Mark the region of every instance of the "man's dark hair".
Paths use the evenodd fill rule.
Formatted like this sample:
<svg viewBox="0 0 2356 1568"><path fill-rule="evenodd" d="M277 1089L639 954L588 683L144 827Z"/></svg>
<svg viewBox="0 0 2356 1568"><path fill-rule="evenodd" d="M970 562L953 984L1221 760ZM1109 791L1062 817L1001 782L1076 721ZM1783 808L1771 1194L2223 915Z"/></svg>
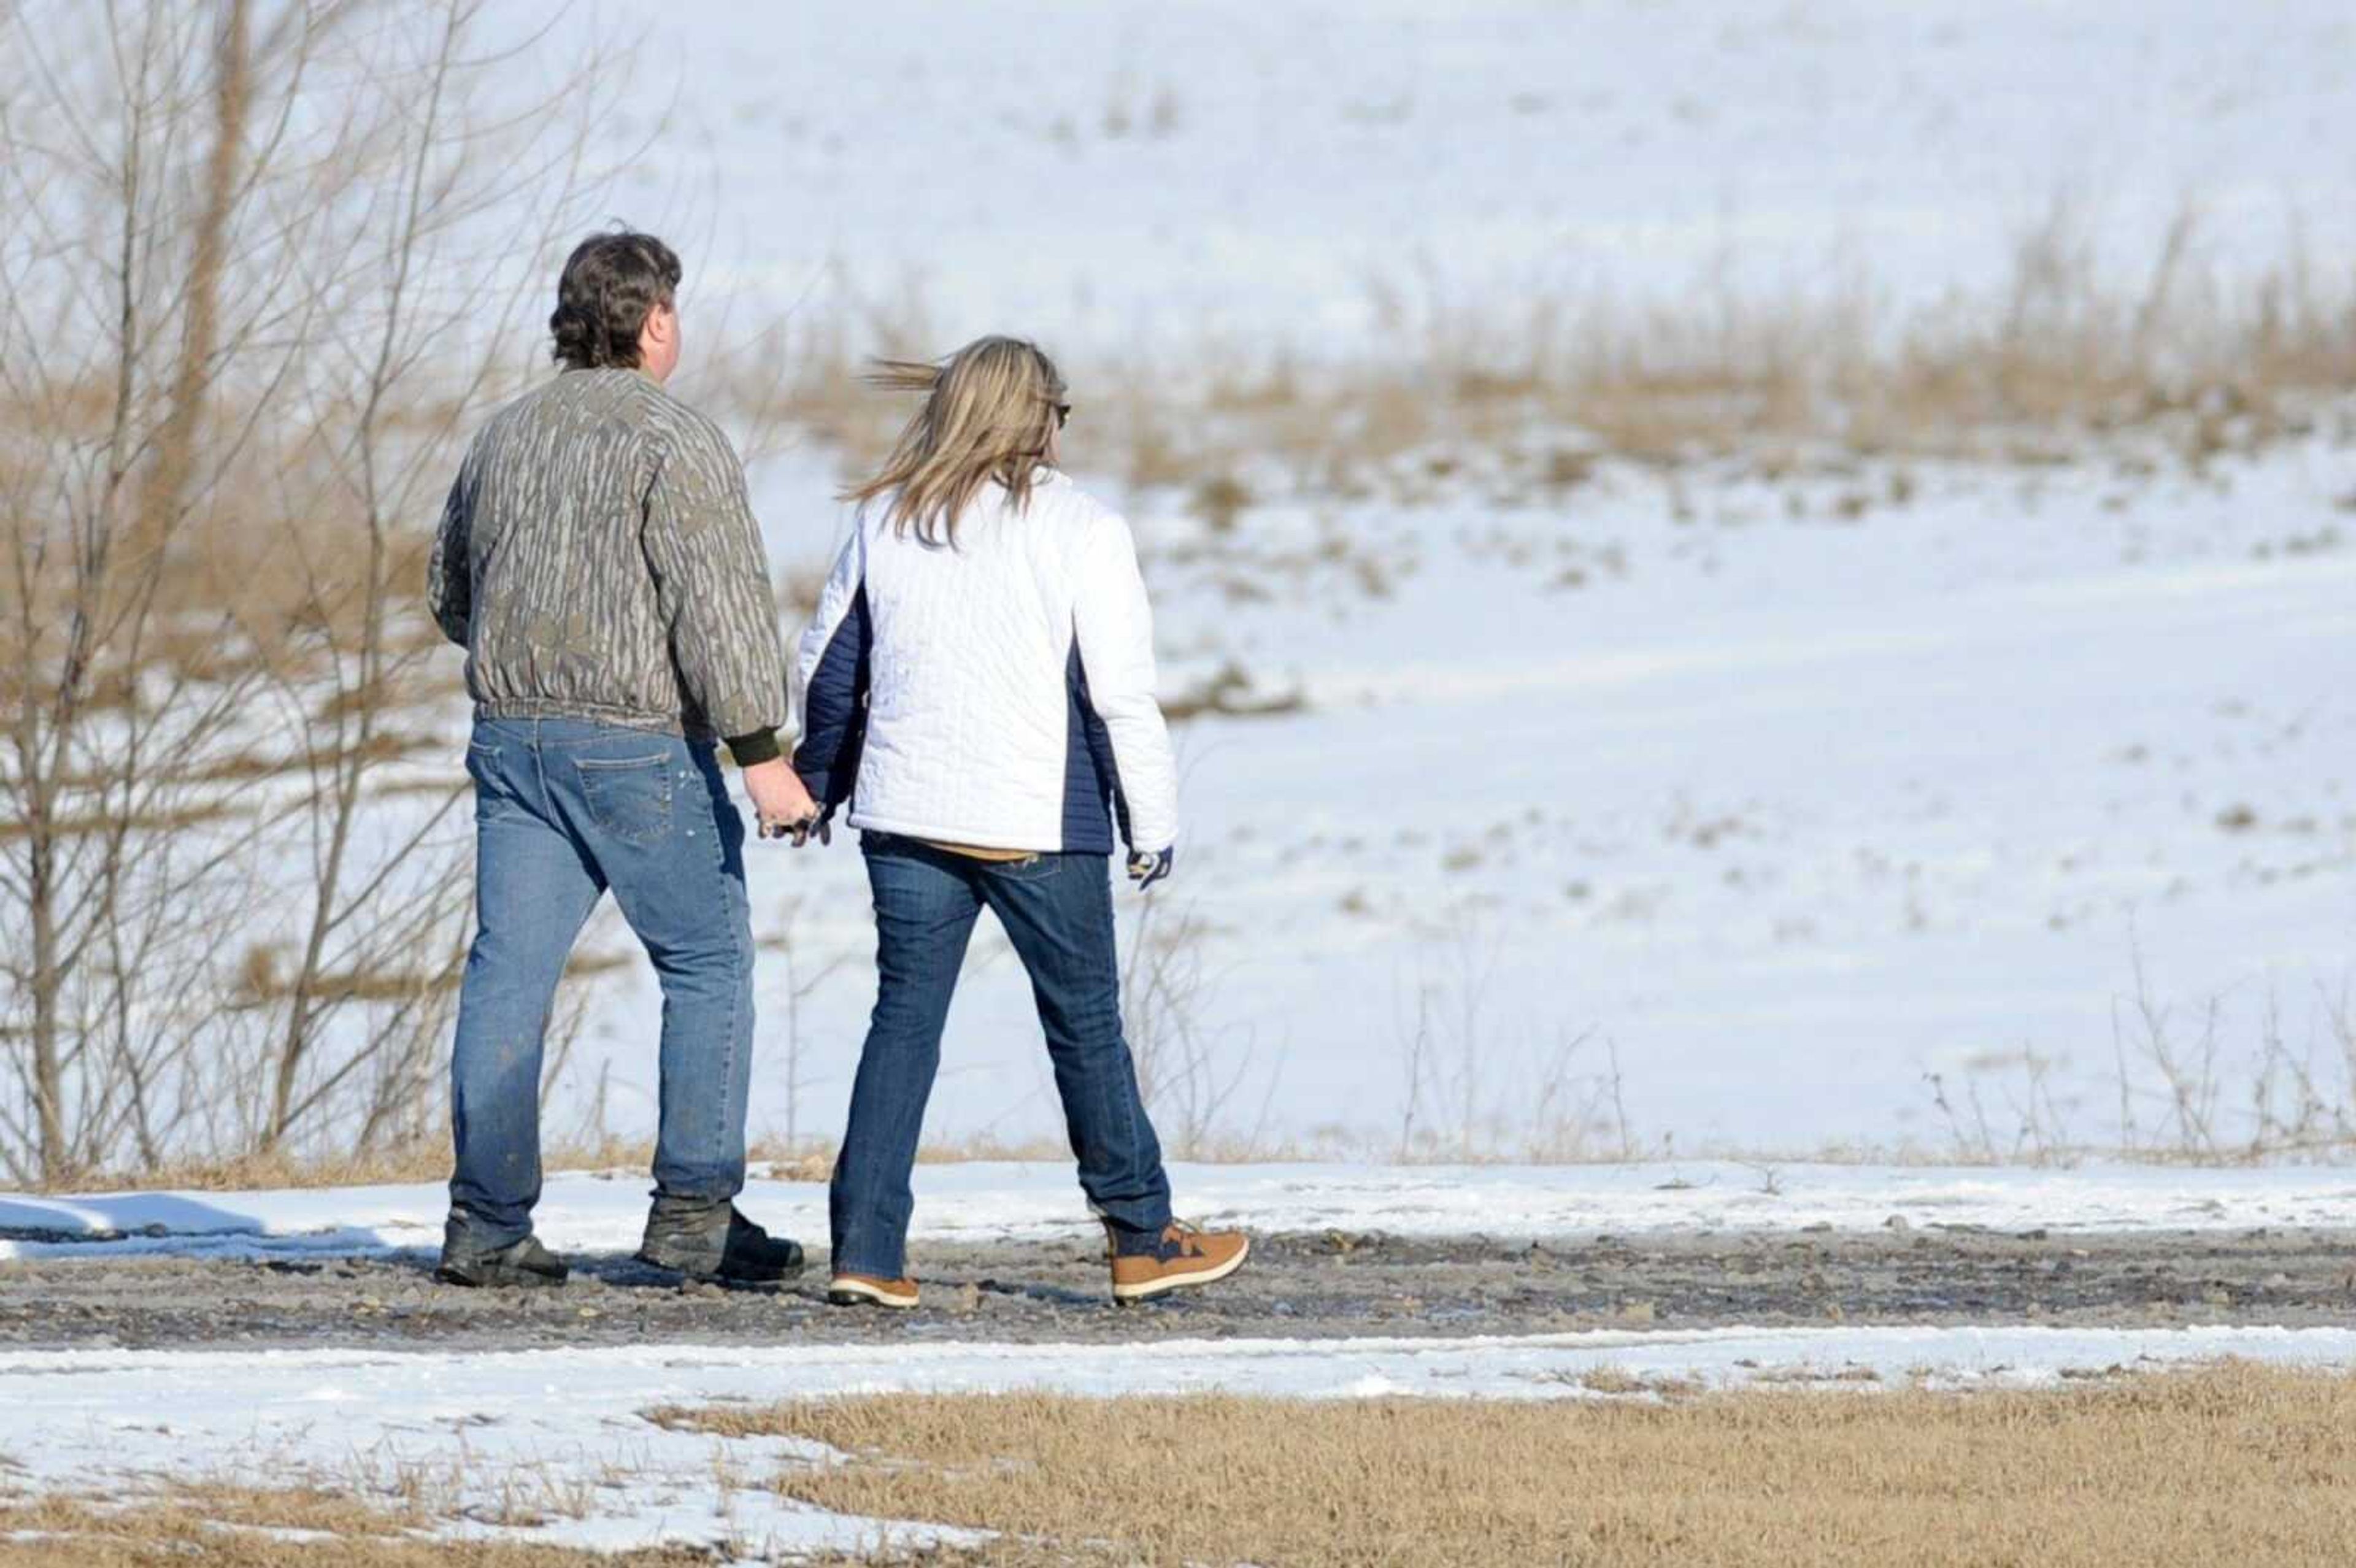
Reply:
<svg viewBox="0 0 2356 1568"><path fill-rule="evenodd" d="M554 358L573 368L637 368L640 361L638 340L648 316L658 304L674 304L683 272L678 256L659 239L642 232L621 230L590 236L574 249L561 273L558 306L550 318Z"/></svg>

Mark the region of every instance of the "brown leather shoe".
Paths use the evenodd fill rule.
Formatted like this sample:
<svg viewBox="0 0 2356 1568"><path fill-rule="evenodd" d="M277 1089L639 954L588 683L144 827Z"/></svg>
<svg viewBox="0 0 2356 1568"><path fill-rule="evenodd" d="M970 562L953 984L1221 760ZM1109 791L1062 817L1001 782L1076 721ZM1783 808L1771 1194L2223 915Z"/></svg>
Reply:
<svg viewBox="0 0 2356 1568"><path fill-rule="evenodd" d="M1161 1233L1155 1251L1121 1253L1108 1225L1113 1296L1118 1303L1136 1303L1175 1289L1208 1285L1229 1276L1244 1264L1249 1250L1248 1237L1239 1232L1206 1232L1182 1221L1173 1221Z"/></svg>
<svg viewBox="0 0 2356 1568"><path fill-rule="evenodd" d="M910 1278L888 1280L853 1274L837 1274L832 1276L828 1292L828 1302L839 1306L873 1306L899 1310L914 1309L919 1305L919 1289L916 1282Z"/></svg>

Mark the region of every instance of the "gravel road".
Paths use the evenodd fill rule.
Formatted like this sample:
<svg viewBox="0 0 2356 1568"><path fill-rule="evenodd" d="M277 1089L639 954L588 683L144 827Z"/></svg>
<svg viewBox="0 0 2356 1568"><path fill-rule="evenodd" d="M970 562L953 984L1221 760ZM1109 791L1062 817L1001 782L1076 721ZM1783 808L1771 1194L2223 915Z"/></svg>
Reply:
<svg viewBox="0 0 2356 1568"><path fill-rule="evenodd" d="M487 1349L641 1342L733 1343L973 1339L1030 1341L1206 1337L1472 1336L1605 1328L1690 1328L1729 1325L2034 1323L2062 1326L2327 1325L2356 1322L2356 1232L2010 1232L1932 1230L1594 1236L1537 1243L1472 1236L1436 1239L1332 1232L1260 1236L1245 1271L1215 1288L1123 1310L1108 1304L1101 1252L1082 1241L924 1247L912 1264L925 1282L925 1307L905 1316L828 1307L821 1263L787 1286L758 1291L680 1286L621 1257L576 1258L573 1280L560 1291L487 1293L436 1285L426 1253L347 1259L305 1255L261 1259L63 1254L0 1264L0 1344L17 1348L356 1346Z"/></svg>

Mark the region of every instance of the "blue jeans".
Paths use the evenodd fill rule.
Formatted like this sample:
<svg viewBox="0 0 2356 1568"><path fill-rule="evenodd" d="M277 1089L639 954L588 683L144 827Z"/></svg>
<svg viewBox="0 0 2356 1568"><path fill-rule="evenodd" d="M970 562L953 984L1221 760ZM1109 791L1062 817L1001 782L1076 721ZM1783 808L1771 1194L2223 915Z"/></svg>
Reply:
<svg viewBox="0 0 2356 1568"><path fill-rule="evenodd" d="M554 993L579 931L608 888L654 964L662 993L659 1136L653 1171L660 1193L726 1201L742 1189L753 1020L753 948L742 851L744 831L708 742L573 720L477 720L466 759L477 802L477 932L466 966L452 1064L455 1165L450 1186L453 1212L484 1245L498 1246L526 1236L541 1185L539 1118L543 1037Z"/></svg>
<svg viewBox="0 0 2356 1568"><path fill-rule="evenodd" d="M995 862L961 856L903 838L870 833L862 839L877 917L879 994L854 1083L848 1125L830 1191L833 1271L895 1280L904 1274L905 1233L914 1204L910 1182L926 1104L937 1072L943 1027L972 927L985 906L998 916L1030 976L1083 1189L1093 1210L1113 1225L1117 1240L1147 1245L1170 1222L1170 1193L1158 1141L1140 1096L1132 1059L1122 1034L1108 856L1047 852L1021 861Z"/></svg>

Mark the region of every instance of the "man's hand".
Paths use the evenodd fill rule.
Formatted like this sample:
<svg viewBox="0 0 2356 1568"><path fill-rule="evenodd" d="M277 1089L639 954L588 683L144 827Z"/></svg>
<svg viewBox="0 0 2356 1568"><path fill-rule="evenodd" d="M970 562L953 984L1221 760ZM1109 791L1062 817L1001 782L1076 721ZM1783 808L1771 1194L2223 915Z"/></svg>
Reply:
<svg viewBox="0 0 2356 1568"><path fill-rule="evenodd" d="M765 839L796 835L798 844L819 814L818 805L786 758L778 757L741 769L744 788L755 809L759 836Z"/></svg>
<svg viewBox="0 0 2356 1568"><path fill-rule="evenodd" d="M1131 880L1135 882L1140 891L1144 891L1170 875L1173 868L1174 846L1153 853L1133 852L1128 860L1127 870Z"/></svg>

